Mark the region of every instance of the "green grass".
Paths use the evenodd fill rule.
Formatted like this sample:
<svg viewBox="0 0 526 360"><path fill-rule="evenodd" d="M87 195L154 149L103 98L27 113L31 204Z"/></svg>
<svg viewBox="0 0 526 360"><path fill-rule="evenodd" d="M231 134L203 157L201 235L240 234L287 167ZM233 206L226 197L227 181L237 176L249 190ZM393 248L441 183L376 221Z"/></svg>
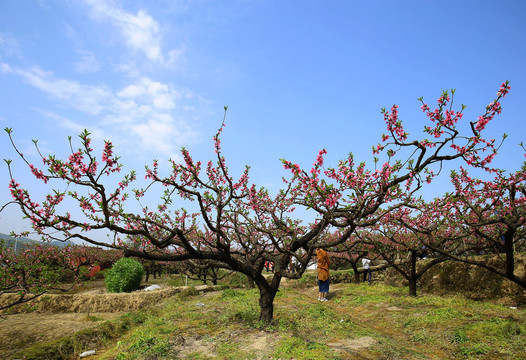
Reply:
<svg viewBox="0 0 526 360"><path fill-rule="evenodd" d="M97 360L116 359L330 359L526 359L526 310L512 309L496 304L468 300L459 296L444 296L424 295L412 297L406 295L407 290L383 285L341 284L331 287L330 301L326 303L317 301L317 290L310 284L309 289L293 286L281 289L275 300L274 321L269 325L259 322L258 290L227 289L203 296L191 290L177 295L151 310L126 315L120 319L119 332L112 327L119 336L108 335L98 349ZM79 353L81 347L77 346L74 352ZM264 341L263 345L257 343L258 339Z"/></svg>
<svg viewBox="0 0 526 360"><path fill-rule="evenodd" d="M315 341L305 341L304 339L292 336L279 342L274 351L271 357L277 359L281 358L294 359L300 360L305 359L313 360L317 359L321 360L328 359L342 359L338 355L334 354L328 346Z"/></svg>

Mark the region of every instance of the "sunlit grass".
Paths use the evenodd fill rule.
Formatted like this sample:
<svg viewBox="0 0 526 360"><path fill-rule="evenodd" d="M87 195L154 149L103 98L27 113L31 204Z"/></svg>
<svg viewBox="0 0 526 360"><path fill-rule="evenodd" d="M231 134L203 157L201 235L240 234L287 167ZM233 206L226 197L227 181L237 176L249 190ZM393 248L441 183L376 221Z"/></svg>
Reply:
<svg viewBox="0 0 526 360"><path fill-rule="evenodd" d="M170 299L150 310L126 315L126 331L117 341L107 344L105 351L98 354L97 359L276 359L351 359L355 358L402 359L526 359L526 311L484 302L471 301L459 296L441 296L425 295L411 297L407 295L407 289L363 284L341 284L331 287L330 302L318 302L316 289L311 286L307 288L290 287L280 289L275 300L274 320L269 324L259 322L258 290L228 289L205 295L189 290ZM249 344L262 336L271 339L263 347L251 348ZM360 344L365 339L374 339L369 343Z"/></svg>
<svg viewBox="0 0 526 360"><path fill-rule="evenodd" d="M341 359L341 357L334 353L332 349L321 343L314 341L307 341L306 340L293 336L284 339L278 343L272 355L276 359L296 359L300 360L305 359L314 360L335 359Z"/></svg>

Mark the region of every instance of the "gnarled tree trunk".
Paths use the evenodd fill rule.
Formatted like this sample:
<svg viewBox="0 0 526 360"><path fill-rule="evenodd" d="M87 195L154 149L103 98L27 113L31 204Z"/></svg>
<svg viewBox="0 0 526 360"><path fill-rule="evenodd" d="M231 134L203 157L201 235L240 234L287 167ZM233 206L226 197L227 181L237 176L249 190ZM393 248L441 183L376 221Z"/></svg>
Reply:
<svg viewBox="0 0 526 360"><path fill-rule="evenodd" d="M254 281L259 289L260 295L259 303L260 307L260 313L259 320L267 324L271 322L273 318L274 304L274 299L279 288L281 277L279 274L275 274L270 284L265 277L261 275L254 278Z"/></svg>

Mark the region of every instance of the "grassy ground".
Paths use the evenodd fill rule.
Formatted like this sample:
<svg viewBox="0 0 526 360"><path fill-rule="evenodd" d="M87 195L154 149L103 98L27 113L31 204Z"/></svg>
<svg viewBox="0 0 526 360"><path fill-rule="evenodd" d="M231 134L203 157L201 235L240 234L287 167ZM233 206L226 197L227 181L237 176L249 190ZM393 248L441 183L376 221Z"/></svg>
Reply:
<svg viewBox="0 0 526 360"><path fill-rule="evenodd" d="M30 359L78 359L78 355L87 350L96 350L96 354L87 360L130 359L152 360L157 359L413 359L526 359L526 310L523 306L518 309L489 302L468 300L461 296L421 295L409 298L407 288L392 287L378 284L372 285L343 283L331 285L330 301L323 303L317 300L314 275L308 274L298 281L285 281L275 300L274 321L269 326L259 322L258 291L232 288L201 294L191 288L149 309L124 315L116 320L89 319L98 325L93 328L50 343L41 343L14 357ZM187 284L184 278L171 278L154 281L163 285L178 286ZM245 279L241 276L230 279L230 286L241 286ZM190 286L199 284L191 281Z"/></svg>
<svg viewBox="0 0 526 360"><path fill-rule="evenodd" d="M259 322L258 294L256 290L226 290L200 295L190 291L173 297L161 305L135 316L135 321L126 324L127 331L118 338L108 337L97 345L97 354L87 359L324 359L526 359L526 311L485 302L477 302L454 296L443 297L428 295L408 297L406 288L397 288L380 285L340 284L331 287L330 302L318 302L316 287L284 287L275 300L275 314L273 324L266 326Z"/></svg>

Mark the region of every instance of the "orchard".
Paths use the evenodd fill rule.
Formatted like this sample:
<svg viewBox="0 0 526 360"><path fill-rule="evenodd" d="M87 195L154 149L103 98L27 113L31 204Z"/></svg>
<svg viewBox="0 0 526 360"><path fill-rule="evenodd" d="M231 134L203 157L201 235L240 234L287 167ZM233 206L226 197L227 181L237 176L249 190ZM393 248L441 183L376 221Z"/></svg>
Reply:
<svg viewBox="0 0 526 360"><path fill-rule="evenodd" d="M35 243L27 246L16 253L14 248L6 246L1 241L0 246L0 265L2 269L0 276L0 296L5 293L17 293L16 299L0 306L0 311L15 305L32 301L41 295L52 290L63 292L69 291L74 285L88 276L91 268L95 265L106 268L110 266L122 256L114 251L109 251L89 246L69 245L62 248L46 244Z"/></svg>
<svg viewBox="0 0 526 360"><path fill-rule="evenodd" d="M12 139L13 129L6 129L15 150L37 179L49 186L49 194L45 196L26 190L11 169L11 160L6 160L11 177L9 187L14 203L30 221L34 231L47 240L81 240L95 246L122 251L125 255L158 262L177 262L210 272L221 269L242 273L259 288L260 321L268 323L273 319L275 297L283 278L301 279L311 261L316 247L325 248L350 260L357 273L357 262L365 252L388 263L409 280L411 295L416 295L416 282L429 267L446 260L469 261L490 269L525 288L526 280L514 273L514 251L524 251L525 167L508 176L490 166L501 144L485 136L486 126L502 111L500 102L510 90L506 81L497 92L497 96L476 119L462 127L464 105L459 110L453 107L454 90L442 93L433 109L420 98L421 108L427 121L422 137L410 138L398 116L398 105L382 111L387 131L373 148L374 164L357 163L351 153L334 167L325 166L326 150L321 149L310 170L284 158L282 165L291 172L281 189L273 192L250 182L248 165L240 178L232 178L221 150L221 135L225 128L225 118L214 138L215 159L205 163L195 160L185 148L181 150L183 162L170 161L171 169L162 168L157 160L147 167L141 183L136 171L121 175L122 165L110 141L106 141L99 161L96 155L88 131L81 132L78 149L70 137L71 155L66 159L40 155L41 167L22 154ZM457 191L427 203L418 196L438 175L445 162L461 165L463 170L451 176ZM477 251L504 254L506 260L503 269L463 256ZM423 248L437 255L423 268L417 269L416 260ZM470 169L483 169L495 178L491 181L477 180L469 176ZM297 208L306 211L314 220L306 225L297 215ZM99 232L108 232L114 235L111 241L103 242L95 234ZM159 199L155 206L142 205L141 201L152 195ZM265 265L273 262L273 273L269 280L264 275ZM78 216L69 211L65 203L75 203L80 212ZM398 253L410 254L408 263L392 257ZM37 293L54 284L50 277L45 286L37 288ZM23 263L25 269L39 268L35 264Z"/></svg>

